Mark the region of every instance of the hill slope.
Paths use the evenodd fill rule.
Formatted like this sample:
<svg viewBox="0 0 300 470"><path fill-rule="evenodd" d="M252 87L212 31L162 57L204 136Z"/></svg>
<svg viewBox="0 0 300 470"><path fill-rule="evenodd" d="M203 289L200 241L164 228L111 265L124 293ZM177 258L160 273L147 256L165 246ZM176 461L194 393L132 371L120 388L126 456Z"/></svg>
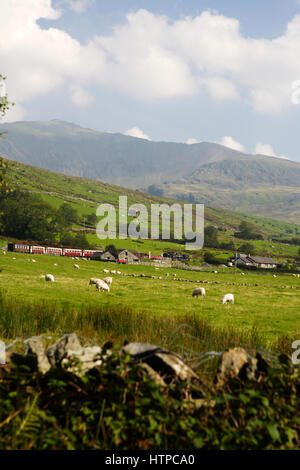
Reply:
<svg viewBox="0 0 300 470"><path fill-rule="evenodd" d="M149 186L147 192L164 197L178 198L182 200L201 203L263 216L268 216L300 224L300 165L292 161L260 156L254 156L250 159L238 159L226 160L205 164L188 176L169 182Z"/></svg>
<svg viewBox="0 0 300 470"><path fill-rule="evenodd" d="M120 195L128 197L128 206L135 203L145 204L150 214L150 203L168 203L172 204L174 200L154 196L137 191L87 179L60 174L20 163L8 160L9 169L8 175L13 187L39 193L45 201L56 207L60 206L63 202L67 202L75 208L83 220L90 214L94 214L99 203L111 203L118 209ZM259 251L277 256L297 255L298 247L270 241L271 237L284 240L288 238L299 237L300 233L300 227L294 224L277 221L270 219L247 215L227 210L209 207L205 206L205 225L213 225L220 228L219 241L227 243L232 240L239 246L242 242L233 238L233 233L237 231L241 222L246 221L256 226L258 231L263 235L264 239L253 242ZM146 241L137 241L132 244L130 240L114 240L113 243L121 247L135 248L142 252L151 250L157 254L165 248L183 249L183 246L173 243L150 240ZM92 243L99 244L96 234L90 233L89 236Z"/></svg>
<svg viewBox="0 0 300 470"><path fill-rule="evenodd" d="M6 137L0 141L0 153L7 158L62 173L99 180L129 188L146 188L146 192L175 199L201 202L213 206L300 223L300 163L273 157L247 155L217 144L203 142L191 145L167 142L153 142L119 134L102 133L57 120L40 122L20 122L1 125L1 131L7 132Z"/></svg>

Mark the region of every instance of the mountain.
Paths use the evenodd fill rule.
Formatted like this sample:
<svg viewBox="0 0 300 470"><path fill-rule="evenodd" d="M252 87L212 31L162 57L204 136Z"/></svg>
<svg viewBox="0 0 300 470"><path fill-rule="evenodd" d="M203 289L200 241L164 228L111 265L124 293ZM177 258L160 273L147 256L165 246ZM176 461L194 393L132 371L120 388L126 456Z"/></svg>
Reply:
<svg viewBox="0 0 300 470"><path fill-rule="evenodd" d="M236 157L243 158L243 154L216 144L202 143L194 145L166 142L154 142L125 135L99 132L88 129L69 123L57 120L37 122L21 122L2 124L0 130L7 133L5 138L0 141L0 154L7 158L47 169L77 176L96 179L133 188L137 188L172 180L190 173L205 163Z"/></svg>
<svg viewBox="0 0 300 470"><path fill-rule="evenodd" d="M191 145L169 142L154 142L121 134L105 133L83 128L77 125L57 120L48 121L8 123L0 125L0 131L7 133L0 143L0 155L10 159L65 174L93 179L134 189L141 188L152 194L189 201L200 202L218 207L300 223L300 163L273 157L247 155L217 144L204 142Z"/></svg>
<svg viewBox="0 0 300 470"><path fill-rule="evenodd" d="M289 160L260 156L253 156L249 159L241 158L230 159L204 164L189 175L171 182L166 182L162 184L151 185L148 190L151 194L193 202L199 202L209 205L268 217L268 216L300 224L300 164Z"/></svg>

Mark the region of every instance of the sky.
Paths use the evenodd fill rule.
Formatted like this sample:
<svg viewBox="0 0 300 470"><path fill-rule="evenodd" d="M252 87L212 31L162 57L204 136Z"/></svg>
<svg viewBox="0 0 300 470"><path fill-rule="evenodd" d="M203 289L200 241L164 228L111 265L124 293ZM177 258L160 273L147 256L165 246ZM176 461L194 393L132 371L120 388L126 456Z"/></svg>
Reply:
<svg viewBox="0 0 300 470"><path fill-rule="evenodd" d="M0 74L6 76L6 92L15 105L6 117L7 121L61 119L104 132L117 132L157 141L170 141L192 143L204 141L215 142L252 154L259 153L300 161L300 0L209 0L29 0L1 0L0 29Z"/></svg>

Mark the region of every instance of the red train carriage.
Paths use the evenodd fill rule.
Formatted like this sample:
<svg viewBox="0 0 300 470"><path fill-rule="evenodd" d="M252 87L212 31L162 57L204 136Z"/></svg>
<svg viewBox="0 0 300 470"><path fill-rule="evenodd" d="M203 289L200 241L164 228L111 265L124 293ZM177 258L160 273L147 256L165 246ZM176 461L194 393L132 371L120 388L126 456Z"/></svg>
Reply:
<svg viewBox="0 0 300 470"><path fill-rule="evenodd" d="M52 247L46 247L46 254L51 255L58 256L62 256L63 254L63 250L62 248Z"/></svg>
<svg viewBox="0 0 300 470"><path fill-rule="evenodd" d="M78 257L82 257L82 250L80 249L72 249L66 248L64 249L63 250L63 255L65 256Z"/></svg>
<svg viewBox="0 0 300 470"><path fill-rule="evenodd" d="M42 246L31 246L30 249L30 253L35 254L45 254L46 250L46 248Z"/></svg>
<svg viewBox="0 0 300 470"><path fill-rule="evenodd" d="M83 250L83 254L82 256L86 258L90 258L92 256L94 256L92 255L98 251L96 250Z"/></svg>

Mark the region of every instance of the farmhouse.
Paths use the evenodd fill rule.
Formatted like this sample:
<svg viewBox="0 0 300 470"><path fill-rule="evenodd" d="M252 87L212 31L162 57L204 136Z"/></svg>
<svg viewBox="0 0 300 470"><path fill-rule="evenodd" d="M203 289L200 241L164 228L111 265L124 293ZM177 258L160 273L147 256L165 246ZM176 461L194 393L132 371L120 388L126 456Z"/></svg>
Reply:
<svg viewBox="0 0 300 470"><path fill-rule="evenodd" d="M118 257L117 261L122 263L123 262L130 263L137 262L139 261L139 257L136 254L125 249L120 249L122 250L117 250Z"/></svg>
<svg viewBox="0 0 300 470"><path fill-rule="evenodd" d="M138 262L139 258L136 254L129 251L125 249L118 249L120 250L116 250L116 253L112 253L108 250L101 252L95 252L91 258L92 260L105 261L114 262L125 263L129 263Z"/></svg>
<svg viewBox="0 0 300 470"><path fill-rule="evenodd" d="M233 265L236 265L241 267L258 268L269 269L273 269L278 267L278 263L274 260L272 258L264 257L259 257L243 254L239 254L234 257L231 258L230 261Z"/></svg>

